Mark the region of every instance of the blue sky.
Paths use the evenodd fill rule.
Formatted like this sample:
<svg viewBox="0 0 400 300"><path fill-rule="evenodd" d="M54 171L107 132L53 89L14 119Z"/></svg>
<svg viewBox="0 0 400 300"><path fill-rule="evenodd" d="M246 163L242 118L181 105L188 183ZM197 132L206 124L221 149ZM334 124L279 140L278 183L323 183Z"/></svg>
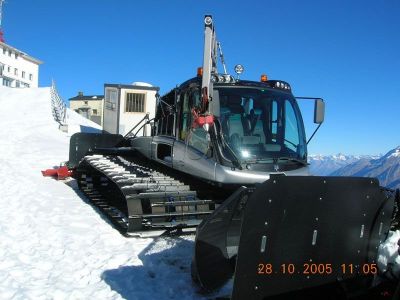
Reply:
<svg viewBox="0 0 400 300"><path fill-rule="evenodd" d="M265 73L272 79L280 79L290 82L295 95L323 97L326 102L326 121L309 145L309 153L331 154L340 152L351 154L372 154L383 153L400 144L399 120L400 110L400 0L362 1L306 1L285 0L281 1L253 1L167 0L163 1L93 0L7 0L4 6L3 29L7 43L45 62L40 69L40 86L49 86L52 78L56 81L58 89L63 98L67 99L82 91L86 94L103 94L103 83L131 83L135 81L144 81L160 87L161 93L165 93L176 85L195 75L196 68L202 64L203 24L203 15L209 13L214 16L218 37L222 44L228 69L232 71L235 64L240 63L246 67L242 79L259 80L260 74ZM308 136L313 132L311 103L299 103L304 110L304 118Z"/></svg>

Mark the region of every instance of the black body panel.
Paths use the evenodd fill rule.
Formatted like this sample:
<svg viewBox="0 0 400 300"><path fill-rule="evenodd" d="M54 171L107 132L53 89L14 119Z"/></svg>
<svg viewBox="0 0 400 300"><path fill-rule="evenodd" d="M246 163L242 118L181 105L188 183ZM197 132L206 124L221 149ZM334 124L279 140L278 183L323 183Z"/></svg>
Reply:
<svg viewBox="0 0 400 300"><path fill-rule="evenodd" d="M92 151L97 148L110 148L118 146L123 146L120 144L124 142L123 136L119 134L88 133L75 133L70 139L69 157L68 166L70 168L75 168L79 163L83 157Z"/></svg>

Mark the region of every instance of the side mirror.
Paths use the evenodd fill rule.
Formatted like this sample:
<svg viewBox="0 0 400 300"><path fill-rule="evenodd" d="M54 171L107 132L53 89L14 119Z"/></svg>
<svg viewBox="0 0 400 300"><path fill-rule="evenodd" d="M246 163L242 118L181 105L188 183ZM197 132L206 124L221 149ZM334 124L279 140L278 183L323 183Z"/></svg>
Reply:
<svg viewBox="0 0 400 300"><path fill-rule="evenodd" d="M317 99L315 100L314 113L314 123L318 124L322 124L324 120L325 110L325 104L323 100L324 99Z"/></svg>

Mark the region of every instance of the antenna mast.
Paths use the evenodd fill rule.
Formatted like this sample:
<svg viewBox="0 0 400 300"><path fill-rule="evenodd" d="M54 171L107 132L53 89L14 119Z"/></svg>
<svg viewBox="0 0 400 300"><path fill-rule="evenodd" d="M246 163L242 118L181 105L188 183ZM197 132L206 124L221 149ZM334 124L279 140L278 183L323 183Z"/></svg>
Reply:
<svg viewBox="0 0 400 300"><path fill-rule="evenodd" d="M2 21L3 3L6 1L4 0L0 0L0 42L4 42L3 32L2 29Z"/></svg>

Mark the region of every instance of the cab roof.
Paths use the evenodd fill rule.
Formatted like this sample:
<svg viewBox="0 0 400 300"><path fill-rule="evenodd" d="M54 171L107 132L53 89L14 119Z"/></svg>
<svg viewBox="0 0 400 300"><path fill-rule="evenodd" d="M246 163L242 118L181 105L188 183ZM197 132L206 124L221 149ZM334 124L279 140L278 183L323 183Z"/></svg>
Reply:
<svg viewBox="0 0 400 300"><path fill-rule="evenodd" d="M287 82L280 80L269 80L264 82L244 80L236 80L233 82L213 82L214 87L225 86L238 86L251 87L266 88L273 89L292 94L291 87ZM201 77L195 77L186 81L179 86L179 89L184 89L190 86L201 86Z"/></svg>

